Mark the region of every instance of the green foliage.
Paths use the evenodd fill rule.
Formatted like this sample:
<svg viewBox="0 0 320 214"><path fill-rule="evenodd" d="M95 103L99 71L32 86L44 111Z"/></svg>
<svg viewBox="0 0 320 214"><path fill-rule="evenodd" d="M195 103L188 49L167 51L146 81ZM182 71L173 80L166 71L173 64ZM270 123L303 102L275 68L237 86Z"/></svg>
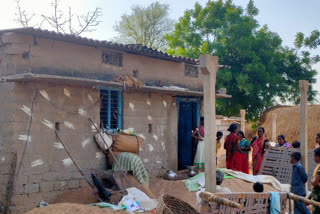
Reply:
<svg viewBox="0 0 320 214"><path fill-rule="evenodd" d="M249 118L253 120L257 118L263 110L273 105L277 97L284 101L289 100L295 102L299 102L299 80L304 79L314 83L316 71L311 69L312 61L307 53L303 54L298 54L296 49L282 47L282 41L279 35L269 30L267 26L260 27L254 16L258 14L258 9L254 6L253 1L249 1L246 14L242 8L233 4L232 0L222 1L223 0L213 1L209 0L204 8L196 2L194 9L188 10L184 14L175 25L175 30L166 36L170 47L167 53L187 57L198 58L200 54L207 54L219 56L219 64L231 66L230 68L221 69L217 75L217 88L226 87L227 93L232 95L232 99L225 99L217 100L217 113L229 116L234 115L238 115L241 108L246 109ZM310 85L309 98L314 98L315 92ZM301 47L301 38L296 40L296 45Z"/></svg>
<svg viewBox="0 0 320 214"><path fill-rule="evenodd" d="M129 44L139 44L156 49L163 50L167 49L167 42L165 39L166 34L172 31L174 22L168 18L169 5L156 2L151 4L147 7L143 7L136 5L132 7L132 12L129 16L125 14L121 16L121 21L114 26L115 31L120 35L115 39L119 42Z"/></svg>
<svg viewBox="0 0 320 214"><path fill-rule="evenodd" d="M304 45L310 48L314 48L313 49L317 48L320 44L320 32L317 30L313 30L315 31L312 31L310 36L306 38L305 37L304 44Z"/></svg>

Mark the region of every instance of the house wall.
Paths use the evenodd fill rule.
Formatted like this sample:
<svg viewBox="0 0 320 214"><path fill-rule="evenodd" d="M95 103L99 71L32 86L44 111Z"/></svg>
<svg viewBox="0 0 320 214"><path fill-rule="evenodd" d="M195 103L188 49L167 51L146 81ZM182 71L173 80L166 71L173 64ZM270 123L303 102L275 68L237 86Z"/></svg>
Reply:
<svg viewBox="0 0 320 214"><path fill-rule="evenodd" d="M1 139L0 144L1 148L0 157L0 171L1 175L0 179L1 191L6 185L10 168L6 167L12 163L12 159L7 158L12 151L16 151L18 157L16 170L21 159L22 154L28 133L28 129L30 121L30 113L32 106L32 101L35 96L35 86L39 91L34 102L30 135L31 139L26 150L20 173L15 185L15 191L12 200L13 211L19 213L37 206L41 200L50 201L59 194L68 189L77 188L86 184L65 151L62 147L55 135L55 122L60 123L60 137L67 146L74 159L85 170L95 168L106 168L106 160L98 148L93 140L93 130L91 125L88 120L88 116L99 125L99 104L93 105L100 98L97 89L85 88L66 87L57 85L27 83L29 84L13 83L0 83L1 91L0 114L1 124L0 135ZM83 109L85 113L80 110L81 114L79 114L79 109ZM49 99L45 99L46 95Z"/></svg>
<svg viewBox="0 0 320 214"><path fill-rule="evenodd" d="M1 41L6 57L7 69L6 74L11 74L28 72L70 76L106 80L110 80L117 76L124 74L128 74L133 75L134 70L138 70L137 78L149 84L174 85L195 90L202 90L202 75L199 71L199 78L193 78L184 76L184 64L137 55L123 53L123 66L119 67L102 63L101 57L103 49L63 42L38 38L34 41L32 37L14 33L7 33L2 35ZM161 83L157 82L161 79Z"/></svg>

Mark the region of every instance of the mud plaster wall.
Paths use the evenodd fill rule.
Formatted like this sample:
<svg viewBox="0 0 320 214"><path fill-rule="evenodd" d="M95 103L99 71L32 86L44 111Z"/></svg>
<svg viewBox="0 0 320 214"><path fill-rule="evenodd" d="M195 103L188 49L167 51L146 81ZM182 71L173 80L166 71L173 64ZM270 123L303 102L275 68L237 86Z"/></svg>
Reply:
<svg viewBox="0 0 320 214"><path fill-rule="evenodd" d="M123 104L124 111L123 116L123 128L132 128L145 139L140 150L140 156L151 176L156 176L161 175L169 168L176 169L177 153L177 113L175 99L171 96L154 93L150 94L146 93L128 93L124 92L123 95L124 99Z"/></svg>
<svg viewBox="0 0 320 214"><path fill-rule="evenodd" d="M138 71L137 78L149 84L157 84L160 79L161 81L160 85L175 85L196 90L202 90L202 75L199 71L199 78L193 78L184 76L184 64L137 55L123 53L123 67L114 66L102 63L101 56L104 49L51 40L37 38L35 45L32 37L13 33L7 33L2 36L1 41L6 57L7 69L6 74L11 74L27 72L51 74L54 75L62 75L78 77L84 77L94 79L109 80L118 75L127 74L133 75L134 70Z"/></svg>
<svg viewBox="0 0 320 214"><path fill-rule="evenodd" d="M15 193L12 199L12 204L14 212L21 212L37 206L41 200L49 201L67 189L77 188L85 183L56 137L54 131L56 122L60 123L60 132L62 140L66 143L73 157L83 169L100 168L105 168L106 161L103 154L97 147L93 140L93 129L87 118L89 117L98 124L99 122L99 105L89 109L99 98L99 94L97 89L68 87L56 85L44 84L37 84L36 86L40 92L35 100L33 112L33 119L30 134L30 141L26 151L21 171L15 186ZM31 108L31 103L35 94L35 84L7 83L5 84L0 84L1 90L0 114L1 124L0 134L1 140L1 153L0 162L5 163L10 160L3 159L7 151L17 151L19 163L24 145L26 141ZM5 182L6 174L4 173L2 181ZM0 173L5 172L1 168Z"/></svg>

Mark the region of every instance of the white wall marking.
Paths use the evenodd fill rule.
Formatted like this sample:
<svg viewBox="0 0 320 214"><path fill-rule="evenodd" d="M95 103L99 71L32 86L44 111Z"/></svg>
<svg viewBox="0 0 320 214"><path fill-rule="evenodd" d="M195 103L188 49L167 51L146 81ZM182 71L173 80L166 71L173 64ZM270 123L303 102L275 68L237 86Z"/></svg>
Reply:
<svg viewBox="0 0 320 214"><path fill-rule="evenodd" d="M149 162L149 159L143 159L143 162Z"/></svg>
<svg viewBox="0 0 320 214"><path fill-rule="evenodd" d="M78 113L82 116L86 116L87 114L87 113L83 108L79 108L78 111Z"/></svg>
<svg viewBox="0 0 320 214"><path fill-rule="evenodd" d="M1 158L1 161L5 161L6 160L4 156Z"/></svg>
<svg viewBox="0 0 320 214"><path fill-rule="evenodd" d="M135 105L134 104L130 102L129 104L129 108L132 110L136 109L135 108Z"/></svg>
<svg viewBox="0 0 320 214"><path fill-rule="evenodd" d="M166 147L164 142L162 140L161 144L163 151L164 151Z"/></svg>
<svg viewBox="0 0 320 214"><path fill-rule="evenodd" d="M157 135L153 135L153 138L156 140L158 140L158 136Z"/></svg>
<svg viewBox="0 0 320 214"><path fill-rule="evenodd" d="M43 164L43 161L41 159L37 159L39 160L36 160L32 162L31 163L31 167L34 167L39 166Z"/></svg>
<svg viewBox="0 0 320 214"><path fill-rule="evenodd" d="M154 149L154 148L151 144L147 144L149 150L151 153Z"/></svg>
<svg viewBox="0 0 320 214"><path fill-rule="evenodd" d="M54 142L53 145L55 148L59 149L63 149L64 148L62 144L58 142Z"/></svg>
<svg viewBox="0 0 320 214"><path fill-rule="evenodd" d="M63 159L62 161L65 166L68 166L72 164L72 162L71 158L65 158L67 159Z"/></svg>
<svg viewBox="0 0 320 214"><path fill-rule="evenodd" d="M151 105L151 101L148 99L146 103L146 104L150 106Z"/></svg>
<svg viewBox="0 0 320 214"><path fill-rule="evenodd" d="M27 135L20 135L19 134L18 139L22 141L27 141L28 137ZM32 138L30 135L29 137L29 142L33 141L32 140Z"/></svg>
<svg viewBox="0 0 320 214"><path fill-rule="evenodd" d="M147 115L147 119L150 121L152 121L152 116L151 115Z"/></svg>
<svg viewBox="0 0 320 214"><path fill-rule="evenodd" d="M101 152L96 152L96 158L98 159L102 158L104 154Z"/></svg>
<svg viewBox="0 0 320 214"><path fill-rule="evenodd" d="M40 94L46 99L50 101L50 99L48 93L44 90L40 90Z"/></svg>
<svg viewBox="0 0 320 214"><path fill-rule="evenodd" d="M146 138L143 134L139 134L137 135L145 140Z"/></svg>
<svg viewBox="0 0 320 214"><path fill-rule="evenodd" d="M89 94L88 93L88 98L93 104L94 101L91 95Z"/></svg>
<svg viewBox="0 0 320 214"><path fill-rule="evenodd" d="M156 163L161 164L163 162L161 161L156 161Z"/></svg>
<svg viewBox="0 0 320 214"><path fill-rule="evenodd" d="M64 125L69 128L71 129L75 129L74 125L70 122L66 121L64 121Z"/></svg>
<svg viewBox="0 0 320 214"><path fill-rule="evenodd" d="M19 108L29 116L31 116L31 109L28 107L24 105L21 105L23 106Z"/></svg>
<svg viewBox="0 0 320 214"><path fill-rule="evenodd" d="M43 119L42 122L44 125L51 129L54 129L54 124L49 121L45 119Z"/></svg>
<svg viewBox="0 0 320 214"><path fill-rule="evenodd" d="M83 148L85 148L87 144L88 144L92 141L90 140L92 139L88 138L86 139L81 143Z"/></svg>
<svg viewBox="0 0 320 214"><path fill-rule="evenodd" d="M167 103L164 99L163 102L164 108L168 107L167 106Z"/></svg>
<svg viewBox="0 0 320 214"><path fill-rule="evenodd" d="M64 88L64 92L65 96L69 97L70 98L71 98L71 94L69 90L66 88Z"/></svg>

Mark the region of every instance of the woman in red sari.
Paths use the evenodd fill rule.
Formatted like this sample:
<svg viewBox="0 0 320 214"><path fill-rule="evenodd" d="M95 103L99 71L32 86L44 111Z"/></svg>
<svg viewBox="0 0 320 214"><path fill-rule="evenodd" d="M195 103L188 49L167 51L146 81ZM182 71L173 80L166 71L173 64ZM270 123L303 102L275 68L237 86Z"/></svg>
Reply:
<svg viewBox="0 0 320 214"><path fill-rule="evenodd" d="M258 137L252 144L253 151L252 152L252 161L253 171L253 175L258 175L260 170L261 164L264 156L265 142L267 140L264 135L265 131L263 127L259 127L258 130Z"/></svg>
<svg viewBox="0 0 320 214"><path fill-rule="evenodd" d="M231 124L228 130L229 132L230 130L230 134L226 137L225 148L227 150L227 154L226 167L233 170L243 172L248 174L249 170L246 164L245 165L246 159L245 153L242 150L239 143L239 139L237 135L236 134L238 131L238 125L234 123L232 124Z"/></svg>

